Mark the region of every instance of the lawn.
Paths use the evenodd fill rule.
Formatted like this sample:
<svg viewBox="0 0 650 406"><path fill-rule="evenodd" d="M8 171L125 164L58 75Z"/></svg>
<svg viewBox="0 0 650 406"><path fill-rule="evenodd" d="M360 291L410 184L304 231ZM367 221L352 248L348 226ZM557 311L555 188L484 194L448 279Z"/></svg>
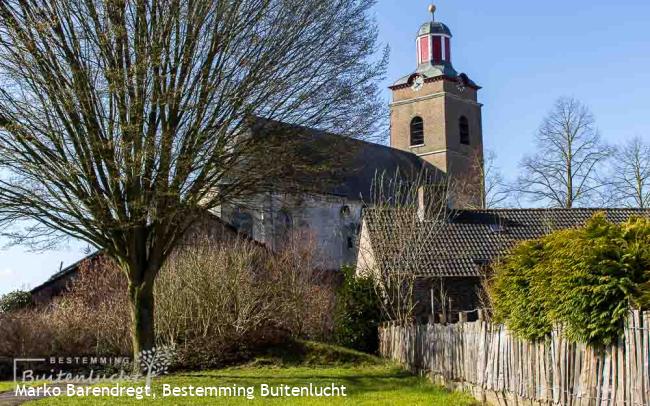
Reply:
<svg viewBox="0 0 650 406"><path fill-rule="evenodd" d="M12 381L0 381L0 393L12 390L14 390L15 386L14 382Z"/></svg>
<svg viewBox="0 0 650 406"><path fill-rule="evenodd" d="M16 386L13 381L0 381L0 393L11 391L15 390ZM44 383L44 381L39 381L37 382L36 382L32 385L26 385L29 386L33 386L38 385Z"/></svg>
<svg viewBox="0 0 650 406"><path fill-rule="evenodd" d="M265 367L251 366L196 373L176 374L158 379L153 385L157 398L150 403L203 405L212 404L242 405L247 404L335 405L339 404L372 405L471 405L475 404L471 398L465 394L448 392L427 382L426 379L410 375L397 367L386 364L371 366L349 367ZM260 384L278 385L283 384L295 386L311 384L324 386L334 384L347 386L348 397L324 398L286 397L266 398L260 397ZM240 397L221 398L199 397L162 397L162 384L169 384L176 387L185 386L255 386L255 399L251 400ZM45 399L27 404L68 405L140 404L145 403L134 398L63 397Z"/></svg>
<svg viewBox="0 0 650 406"><path fill-rule="evenodd" d="M374 357L338 347L307 343L301 352L292 348L291 355L270 353L244 366L209 371L178 373L158 378L154 381L153 388L156 396L155 400L144 401L131 397L112 398L108 397L69 397L49 398L27 403L31 405L95 405L118 404L133 405L147 403L203 405L212 404L239 405L257 404L286 405L431 405L477 405L471 397L463 393L449 392L428 382L426 378L414 376L397 366ZM302 386L319 386L345 385L348 397L261 397L261 384L266 384L272 387L279 385ZM175 387L216 387L253 387L254 400L243 397L164 397L162 391L165 384Z"/></svg>

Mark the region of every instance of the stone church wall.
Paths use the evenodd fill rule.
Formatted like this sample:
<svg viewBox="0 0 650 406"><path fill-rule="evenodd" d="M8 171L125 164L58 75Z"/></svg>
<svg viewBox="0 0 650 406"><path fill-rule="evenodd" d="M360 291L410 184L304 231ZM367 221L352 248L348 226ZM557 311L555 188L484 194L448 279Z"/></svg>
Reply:
<svg viewBox="0 0 650 406"><path fill-rule="evenodd" d="M356 263L356 239L360 228L361 204L340 196L311 194L291 195L272 193L258 197L240 205L223 208L221 214L225 220L256 240L277 251L284 247L288 238L298 236L304 244L309 244L315 248L315 253L319 261L319 268L327 270L338 270L344 265Z"/></svg>

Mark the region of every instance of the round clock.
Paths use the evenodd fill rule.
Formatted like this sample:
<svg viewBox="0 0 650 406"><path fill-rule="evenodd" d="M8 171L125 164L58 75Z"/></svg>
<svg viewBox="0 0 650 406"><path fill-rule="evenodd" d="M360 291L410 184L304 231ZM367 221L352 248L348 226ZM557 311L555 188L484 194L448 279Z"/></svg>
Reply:
<svg viewBox="0 0 650 406"><path fill-rule="evenodd" d="M466 78L462 75L460 75L457 79L457 87L460 92L464 92L466 88L467 83Z"/></svg>
<svg viewBox="0 0 650 406"><path fill-rule="evenodd" d="M419 91L424 85L424 77L420 75L417 75L413 80L411 88L415 91Z"/></svg>

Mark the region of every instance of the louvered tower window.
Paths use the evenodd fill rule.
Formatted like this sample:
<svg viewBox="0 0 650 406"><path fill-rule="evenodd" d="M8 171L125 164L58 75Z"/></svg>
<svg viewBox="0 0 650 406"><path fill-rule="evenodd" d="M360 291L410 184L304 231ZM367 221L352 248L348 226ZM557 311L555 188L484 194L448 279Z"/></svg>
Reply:
<svg viewBox="0 0 650 406"><path fill-rule="evenodd" d="M464 116L461 116L459 120L459 121L460 143L466 145L470 145L470 135L468 119Z"/></svg>
<svg viewBox="0 0 650 406"><path fill-rule="evenodd" d="M414 117L411 122L410 127L410 145L413 146L424 145L424 128L423 119L420 117Z"/></svg>

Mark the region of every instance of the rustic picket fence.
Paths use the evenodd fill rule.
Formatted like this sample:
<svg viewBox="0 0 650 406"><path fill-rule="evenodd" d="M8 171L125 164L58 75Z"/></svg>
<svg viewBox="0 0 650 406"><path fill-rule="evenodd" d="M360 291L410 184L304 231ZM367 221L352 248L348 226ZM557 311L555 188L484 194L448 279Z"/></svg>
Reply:
<svg viewBox="0 0 650 406"><path fill-rule="evenodd" d="M481 320L474 322L462 322L467 318L460 316L461 322L454 324L435 324L404 326L386 322L380 329L380 353L420 373L426 373L449 384L469 389L477 398L501 404L637 406L650 405L650 380L649 376L650 344L650 312L631 311L625 324L624 333L617 344L601 349L568 342L558 330L545 342L532 342L516 338L503 327Z"/></svg>

